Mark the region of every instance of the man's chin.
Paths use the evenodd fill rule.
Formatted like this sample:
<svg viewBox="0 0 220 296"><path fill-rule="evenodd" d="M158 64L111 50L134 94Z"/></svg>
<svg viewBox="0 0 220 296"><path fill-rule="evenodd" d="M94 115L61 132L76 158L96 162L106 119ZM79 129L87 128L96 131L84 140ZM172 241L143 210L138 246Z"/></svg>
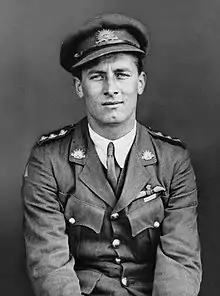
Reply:
<svg viewBox="0 0 220 296"><path fill-rule="evenodd" d="M121 125L123 124L123 120L117 119L119 118L113 118L115 119L111 118L113 119L109 119L103 122L103 125L107 125L112 126L110 125L114 126Z"/></svg>

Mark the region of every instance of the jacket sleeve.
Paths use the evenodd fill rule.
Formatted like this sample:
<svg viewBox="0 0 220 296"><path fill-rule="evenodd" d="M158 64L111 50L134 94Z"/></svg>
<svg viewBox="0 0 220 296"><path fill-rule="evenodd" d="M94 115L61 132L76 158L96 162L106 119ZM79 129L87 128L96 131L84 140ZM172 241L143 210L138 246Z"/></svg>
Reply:
<svg viewBox="0 0 220 296"><path fill-rule="evenodd" d="M53 162L49 151L43 146L36 146L32 151L30 158L25 171L22 189L22 193L24 209L24 235L26 251L26 258L28 271L36 296L76 296L81 295L78 279L74 270L74 259L70 254L68 244L68 237L65 231L65 221L57 195L58 190L55 177L53 173Z"/></svg>
<svg viewBox="0 0 220 296"><path fill-rule="evenodd" d="M175 165L167 205L165 207L165 217L162 226L162 231L159 245L157 251L157 257L153 289L153 296L198 296L201 279L201 273L200 246L197 229L197 192L194 173L188 153L185 149L184 156L181 155Z"/></svg>

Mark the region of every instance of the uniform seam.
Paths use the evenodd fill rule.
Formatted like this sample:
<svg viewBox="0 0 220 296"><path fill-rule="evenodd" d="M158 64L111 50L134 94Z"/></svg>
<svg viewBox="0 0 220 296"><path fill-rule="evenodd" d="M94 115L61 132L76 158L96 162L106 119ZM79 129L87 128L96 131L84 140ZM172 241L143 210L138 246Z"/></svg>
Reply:
<svg viewBox="0 0 220 296"><path fill-rule="evenodd" d="M172 199L176 199L182 197L186 197L184 196L190 195L197 191L197 188L195 188L195 189L189 192L178 195L170 198L170 201Z"/></svg>

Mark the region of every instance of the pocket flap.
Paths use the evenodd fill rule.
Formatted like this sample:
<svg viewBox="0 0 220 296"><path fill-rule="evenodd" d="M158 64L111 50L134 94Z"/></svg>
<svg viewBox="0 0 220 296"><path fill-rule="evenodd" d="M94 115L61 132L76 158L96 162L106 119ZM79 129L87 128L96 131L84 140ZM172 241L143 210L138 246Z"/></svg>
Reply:
<svg viewBox="0 0 220 296"><path fill-rule="evenodd" d="M66 205L65 212L65 216L68 221L73 225L71 226L84 226L89 228L93 230L97 233L100 233L103 222L105 211L104 209L87 203L81 200L80 200L74 196L70 197Z"/></svg>
<svg viewBox="0 0 220 296"><path fill-rule="evenodd" d="M127 215L131 226L132 234L133 237L148 228L157 228L160 224L164 217L164 210L163 203L159 194L156 197L154 196L146 202L145 197L141 198L142 199L135 200L133 205L131 205Z"/></svg>

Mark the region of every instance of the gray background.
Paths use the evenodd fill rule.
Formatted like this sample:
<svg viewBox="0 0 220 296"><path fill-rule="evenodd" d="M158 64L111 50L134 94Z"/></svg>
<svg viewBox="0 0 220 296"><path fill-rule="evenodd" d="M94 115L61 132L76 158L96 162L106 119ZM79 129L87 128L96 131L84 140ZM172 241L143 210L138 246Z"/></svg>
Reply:
<svg viewBox="0 0 220 296"><path fill-rule="evenodd" d="M149 79L147 88L139 103L138 117L141 122L165 133L179 137L188 144L197 177L200 195L199 222L203 254L204 275L201 296L217 296L219 288L219 225L220 200L219 196L220 158L219 154L220 142L219 130L220 118L219 114L220 108L220 0L185 1L177 0L138 0L132 1L113 0L109 1L93 0L62 0L0 0L0 134L1 146L0 161L1 166L0 233L0 295L5 296L32 296L25 274L24 261L24 251L21 234L22 220L20 189L22 173L31 147L39 135L77 121L84 115L82 105L77 99L73 91L71 76L60 67L58 59L60 43L63 37L77 27L89 17L101 12L120 12L137 18L149 25L151 34L151 48L146 67Z"/></svg>

